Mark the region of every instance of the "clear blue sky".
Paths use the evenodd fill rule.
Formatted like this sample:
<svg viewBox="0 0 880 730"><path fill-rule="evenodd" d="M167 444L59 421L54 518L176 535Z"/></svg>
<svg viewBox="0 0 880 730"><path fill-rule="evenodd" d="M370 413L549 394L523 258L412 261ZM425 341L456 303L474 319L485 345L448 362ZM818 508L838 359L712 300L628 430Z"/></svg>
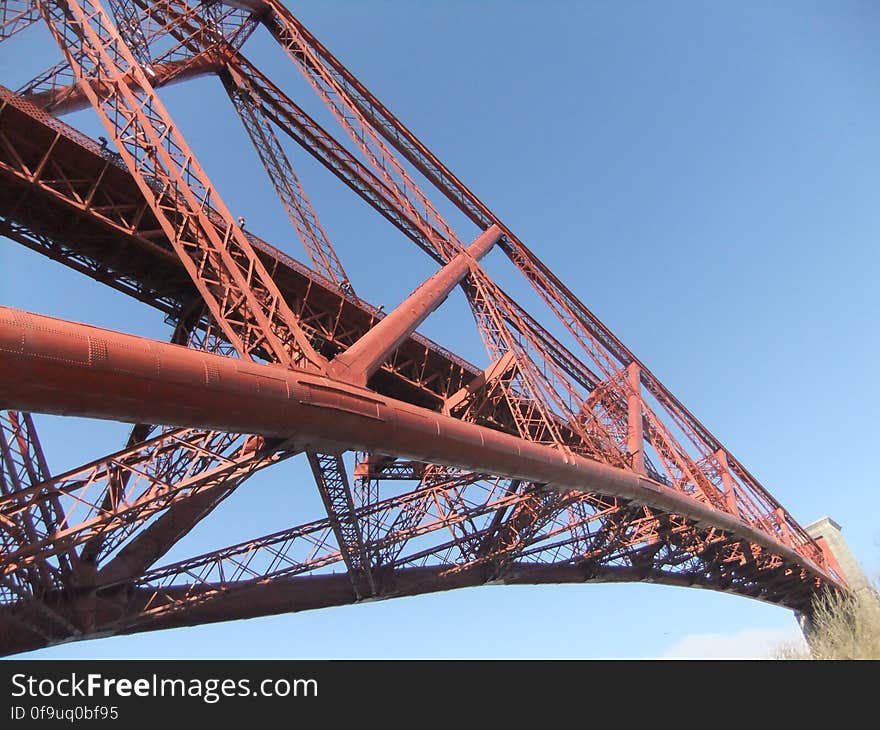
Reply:
<svg viewBox="0 0 880 730"><path fill-rule="evenodd" d="M880 9L872 2L675 2L289 2L299 17L551 266L804 524L828 513L840 522L855 553L874 575L880 563L876 378L880 212L880 47L876 42ZM791 613L750 600L704 591L641 585L486 588L63 646L34 653L42 657L634 657L735 651L796 630ZM232 210L247 217L248 227L299 257L299 248L216 79L169 88L162 96ZM394 305L432 269L429 261L324 170L294 149L294 162L359 294L379 304ZM6 240L0 240L0 303L166 340L169 330L157 313ZM254 478L174 551L179 558L307 520L318 502L303 464L288 464ZM52 468L58 472L121 446L127 426L42 417L38 421ZM32 29L0 47L1 83L14 88L60 56L43 30ZM482 364L484 356L461 300L453 298L423 329L441 343ZM245 49L314 111L314 99L291 66L260 34ZM90 111L68 120L95 135L101 133Z"/></svg>

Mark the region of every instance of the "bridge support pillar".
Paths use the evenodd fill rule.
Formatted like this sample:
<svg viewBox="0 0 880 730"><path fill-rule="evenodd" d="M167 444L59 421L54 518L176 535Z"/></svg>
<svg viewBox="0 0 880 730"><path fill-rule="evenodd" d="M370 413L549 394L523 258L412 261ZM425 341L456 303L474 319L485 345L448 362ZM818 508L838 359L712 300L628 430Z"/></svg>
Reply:
<svg viewBox="0 0 880 730"><path fill-rule="evenodd" d="M863 571L861 566L843 536L841 526L830 517L826 516L804 527L805 531L818 543L832 563L832 567L844 578L851 591L861 599L880 601L880 597ZM810 645L814 627L809 616L798 612L796 617L807 644Z"/></svg>
<svg viewBox="0 0 880 730"><path fill-rule="evenodd" d="M841 526L827 515L805 527L806 532L819 543L825 552L831 556L839 568L850 589L857 593L866 590L871 590L871 586L869 581L842 534Z"/></svg>

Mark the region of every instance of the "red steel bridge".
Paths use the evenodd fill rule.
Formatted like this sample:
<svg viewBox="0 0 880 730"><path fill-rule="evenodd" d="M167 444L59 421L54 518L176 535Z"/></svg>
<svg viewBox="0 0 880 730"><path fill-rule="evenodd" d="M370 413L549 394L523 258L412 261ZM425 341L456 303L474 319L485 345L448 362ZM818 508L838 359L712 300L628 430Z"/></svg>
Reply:
<svg viewBox="0 0 880 730"><path fill-rule="evenodd" d="M503 222L333 56L279 0L104 0L2 0L0 41L42 23L57 43L61 60L18 90L0 87L0 234L160 312L174 327L166 343L0 306L0 571L0 651L9 654L66 641L281 613L481 585L641 581L716 589L806 612L819 586L844 586L835 562L727 449ZM301 262L253 234L228 208L160 99L161 87L208 74L224 87L306 252ZM436 263L436 272L387 313L358 297L285 152L295 142ZM295 456L308 461L324 507L320 514L298 517L288 529L226 546L173 563L164 559L173 546L258 471ZM109 419L133 424L129 439L110 455L83 455L88 463L59 475L49 470L30 412ZM456 287L463 291L486 350L485 362L473 365L417 332ZM247 58L245 47L252 35L276 43L336 120L330 132ZM506 257L537 295L538 311L528 311L489 275L480 260L489 252ZM67 112L91 107L107 135L96 141L60 120ZM453 230L438 210L440 197L463 213L471 230Z"/></svg>

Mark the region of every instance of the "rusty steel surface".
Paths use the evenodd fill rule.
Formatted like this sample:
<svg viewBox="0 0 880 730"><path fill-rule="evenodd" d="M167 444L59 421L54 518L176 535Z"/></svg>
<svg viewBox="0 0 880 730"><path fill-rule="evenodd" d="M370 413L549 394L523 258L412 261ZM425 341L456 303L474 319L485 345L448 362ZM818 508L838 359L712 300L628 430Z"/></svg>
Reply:
<svg viewBox="0 0 880 730"><path fill-rule="evenodd" d="M537 257L277 0L221 3L192 2L2 1L0 41L38 22L47 26L64 58L17 91L0 86L0 234L155 308L175 325L167 343L0 307L0 653L15 653L64 641L259 616L482 585L640 581L716 589L804 611L821 586L845 587L835 563L743 465ZM233 215L159 98L162 86L213 75L237 112L306 255L304 265L254 235ZM358 296L284 149L298 144L434 261L437 271L387 314ZM307 459L324 512L308 522L171 563L166 555L233 492L246 492L249 476L288 458ZM133 424L130 439L111 455L87 454L83 466L53 475L30 412L117 420ZM261 24L349 138L337 139L248 59L242 49ZM485 363L475 366L415 331L459 286L486 350ZM546 307L540 318L502 290L480 260L493 248L508 259ZM58 116L87 107L95 109L107 135L101 144L66 124ZM477 228L456 232L431 199L438 193ZM550 332L563 328L568 346Z"/></svg>

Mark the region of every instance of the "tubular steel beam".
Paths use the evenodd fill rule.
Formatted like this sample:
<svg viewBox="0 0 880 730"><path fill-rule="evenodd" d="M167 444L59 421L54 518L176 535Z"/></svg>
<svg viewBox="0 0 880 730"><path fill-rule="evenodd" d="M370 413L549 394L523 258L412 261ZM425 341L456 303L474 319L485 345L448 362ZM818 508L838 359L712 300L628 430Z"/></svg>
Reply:
<svg viewBox="0 0 880 730"><path fill-rule="evenodd" d="M640 389L640 370L636 363L631 363L627 368L626 374L629 391L627 398L628 403L627 420L627 447L632 460L632 467L634 471L642 474L646 473L645 466L644 439L642 404Z"/></svg>
<svg viewBox="0 0 880 730"><path fill-rule="evenodd" d="M335 358L328 369L328 373L331 377L362 385L378 370L381 365L445 299L454 288L470 272L472 263L481 260L504 235L497 227L493 226L478 237L468 248L457 255L438 272L424 282L403 302L342 354Z"/></svg>
<svg viewBox="0 0 880 730"><path fill-rule="evenodd" d="M353 449L448 465L538 483L557 490L582 490L616 496L671 512L744 537L836 586L836 582L804 555L741 520L671 488L640 475L470 423L463 422L359 387L334 381L305 371L247 362L6 308L0 310L0 406L28 411L170 425L186 423L213 429L278 436L302 448L332 452Z"/></svg>
<svg viewBox="0 0 880 730"><path fill-rule="evenodd" d="M219 70L220 65L212 53L204 52L196 56L183 60L153 64L151 81L154 88L180 82L208 74L215 73ZM25 96L28 101L56 116L61 116L92 107L88 96L83 92L80 82L67 86L53 89ZM87 81L97 94L110 94L112 89L99 79L91 79ZM120 80L131 88L137 88L138 81L132 72L128 72Z"/></svg>

